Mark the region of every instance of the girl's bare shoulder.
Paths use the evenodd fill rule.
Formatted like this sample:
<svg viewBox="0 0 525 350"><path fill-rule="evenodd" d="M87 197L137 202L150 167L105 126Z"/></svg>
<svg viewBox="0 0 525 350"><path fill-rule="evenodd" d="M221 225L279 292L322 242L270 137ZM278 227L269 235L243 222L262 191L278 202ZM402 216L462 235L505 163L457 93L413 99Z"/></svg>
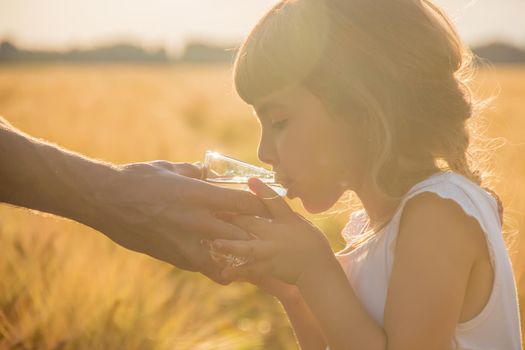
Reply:
<svg viewBox="0 0 525 350"><path fill-rule="evenodd" d="M409 199L406 203L400 219L398 241L410 241L422 245L426 245L430 248L437 248L449 251L456 251L466 258L476 259L486 248L485 235L477 219L467 214L458 202L452 199L444 198L433 192L422 192Z"/></svg>
<svg viewBox="0 0 525 350"><path fill-rule="evenodd" d="M403 210L395 247L395 258L391 274L385 311L385 327L392 336L389 340L394 344L406 344L408 338L411 344L441 344L445 346L453 335L458 320L471 315L471 311L465 309L464 298L472 268L476 261L479 248L484 242L484 235L476 219L468 215L457 202L451 199L445 199L432 192L421 192L408 200Z"/></svg>

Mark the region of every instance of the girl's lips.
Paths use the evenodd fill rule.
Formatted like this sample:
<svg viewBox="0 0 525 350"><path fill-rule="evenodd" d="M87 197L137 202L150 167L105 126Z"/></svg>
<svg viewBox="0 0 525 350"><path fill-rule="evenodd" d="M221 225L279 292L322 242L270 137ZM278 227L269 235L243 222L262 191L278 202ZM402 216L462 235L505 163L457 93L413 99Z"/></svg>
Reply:
<svg viewBox="0 0 525 350"><path fill-rule="evenodd" d="M276 173L275 178L275 182L281 185L286 188L290 187L293 183L293 181L292 181L287 177L278 173Z"/></svg>
<svg viewBox="0 0 525 350"><path fill-rule="evenodd" d="M275 178L276 182L280 184L282 186L287 189L287 197L292 198L293 194L293 190L292 189L294 185L295 181L294 181L287 177L279 174L280 173L277 173ZM290 195L290 194L292 190L292 195Z"/></svg>
<svg viewBox="0 0 525 350"><path fill-rule="evenodd" d="M277 172L275 174L274 180L275 178L275 182L282 184L284 187L288 181L287 177Z"/></svg>
<svg viewBox="0 0 525 350"><path fill-rule="evenodd" d="M296 196L294 189L293 183L291 183L284 187L288 188L287 189L287 193L286 196L291 199L295 198Z"/></svg>

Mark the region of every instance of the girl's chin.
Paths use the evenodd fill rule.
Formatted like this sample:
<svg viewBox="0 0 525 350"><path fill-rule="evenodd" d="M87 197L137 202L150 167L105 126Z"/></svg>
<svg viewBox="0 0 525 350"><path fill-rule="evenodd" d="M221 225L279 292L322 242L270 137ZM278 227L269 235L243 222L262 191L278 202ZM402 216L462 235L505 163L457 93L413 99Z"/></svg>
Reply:
<svg viewBox="0 0 525 350"><path fill-rule="evenodd" d="M298 196L301 200L303 207L310 213L315 214L320 213L326 211L332 207L336 202L337 200L330 199L326 198L320 199L322 198L306 198L299 196Z"/></svg>
<svg viewBox="0 0 525 350"><path fill-rule="evenodd" d="M301 188L297 186L292 186L288 192L287 197L291 199L296 198L300 199L304 208L310 213L314 214L323 212L328 210L336 203L343 193L345 191L338 191L338 189L330 188L324 188L321 190L315 192L309 191L301 191Z"/></svg>
<svg viewBox="0 0 525 350"><path fill-rule="evenodd" d="M303 206L308 212L312 214L316 214L321 213L329 209L329 207L312 206L304 202L303 201Z"/></svg>

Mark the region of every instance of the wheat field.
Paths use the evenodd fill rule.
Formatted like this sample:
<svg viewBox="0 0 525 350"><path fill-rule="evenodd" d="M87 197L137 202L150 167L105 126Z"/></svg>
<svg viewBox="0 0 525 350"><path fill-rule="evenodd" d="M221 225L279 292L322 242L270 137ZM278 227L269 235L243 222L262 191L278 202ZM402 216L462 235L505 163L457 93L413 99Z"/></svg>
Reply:
<svg viewBox="0 0 525 350"><path fill-rule="evenodd" d="M182 271L142 255L127 251L113 244L101 234L72 221L0 205L0 349L296 349L289 324L279 304L271 297L246 284L217 285L201 275ZM119 163L160 159L175 161L200 161L206 149L214 149L257 164L258 125L249 107L236 97L231 84L231 72L228 66L5 65L0 67L0 114L15 126L32 135L94 158ZM476 85L483 94L499 94L486 113L489 136L506 138L506 143L494 152L494 166L499 177L493 187L505 203L507 238L522 302L525 303L524 242L519 235L525 228L525 67L500 67L480 72ZM328 236L335 250L342 247L341 228L348 213L343 211L337 215L309 216Z"/></svg>

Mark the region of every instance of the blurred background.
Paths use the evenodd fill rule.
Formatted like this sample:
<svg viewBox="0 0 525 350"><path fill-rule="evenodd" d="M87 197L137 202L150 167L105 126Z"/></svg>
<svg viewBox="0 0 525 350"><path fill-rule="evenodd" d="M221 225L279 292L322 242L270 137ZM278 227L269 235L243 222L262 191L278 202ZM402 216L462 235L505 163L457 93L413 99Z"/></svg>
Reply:
<svg viewBox="0 0 525 350"><path fill-rule="evenodd" d="M256 149L259 130L250 108L237 97L232 86L231 63L241 41L258 19L277 0L141 0L114 1L92 0L0 0L0 115L25 132L94 158L119 163L160 159L191 162L202 159L205 150L212 149L258 164ZM297 349L283 310L275 300L247 284L217 285L197 274L182 271L144 256L119 248L102 235L73 222L1 205L0 212L0 349ZM504 141L494 154L493 163L499 179L492 186L502 198L505 206L505 234L518 283L521 303L525 305L524 255L525 203L525 24L525 2L521 0L436 0L451 16L461 35L485 64L475 81L476 90L482 95L498 95L487 113L487 135ZM340 205L337 212L308 217L326 232L335 250L342 248L341 230L350 212ZM290 201L297 210L302 210L298 201Z"/></svg>

